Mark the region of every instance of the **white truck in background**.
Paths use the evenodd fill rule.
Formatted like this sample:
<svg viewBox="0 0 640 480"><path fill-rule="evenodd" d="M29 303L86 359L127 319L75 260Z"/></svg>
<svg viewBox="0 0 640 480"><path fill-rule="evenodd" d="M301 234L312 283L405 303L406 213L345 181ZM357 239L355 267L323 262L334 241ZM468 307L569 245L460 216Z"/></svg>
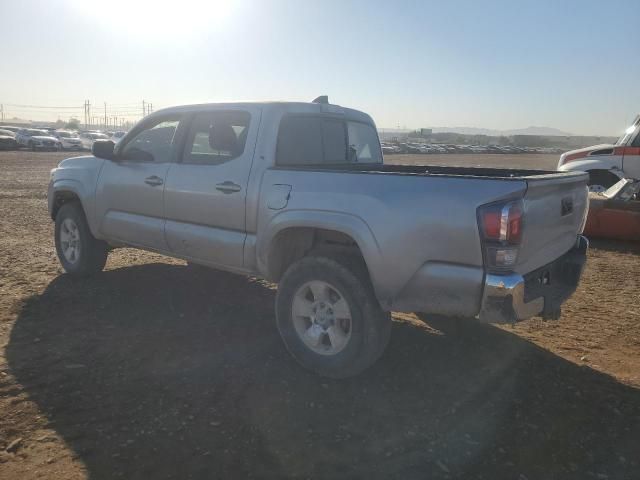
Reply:
<svg viewBox="0 0 640 480"><path fill-rule="evenodd" d="M640 115L638 115L632 124L619 139L615 144L603 144L566 152L561 155L558 165L558 171L583 171L589 173L589 190L596 192L603 192L623 178L640 179Z"/></svg>

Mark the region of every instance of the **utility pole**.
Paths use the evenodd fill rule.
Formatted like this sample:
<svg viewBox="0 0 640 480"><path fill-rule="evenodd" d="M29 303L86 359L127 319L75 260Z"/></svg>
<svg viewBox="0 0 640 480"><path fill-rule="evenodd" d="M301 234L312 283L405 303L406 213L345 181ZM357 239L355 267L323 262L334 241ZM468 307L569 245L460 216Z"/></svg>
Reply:
<svg viewBox="0 0 640 480"><path fill-rule="evenodd" d="M107 105L105 101L104 104L104 125L106 130L108 128L107 111Z"/></svg>
<svg viewBox="0 0 640 480"><path fill-rule="evenodd" d="M90 104L89 100L86 100L85 107L86 111L85 122L85 128L88 129L92 121L91 116Z"/></svg>
<svg viewBox="0 0 640 480"><path fill-rule="evenodd" d="M0 117L1 121L4 121L4 108L3 104L0 104Z"/></svg>
<svg viewBox="0 0 640 480"><path fill-rule="evenodd" d="M145 117L146 115L146 105L145 100L142 100L142 116Z"/></svg>

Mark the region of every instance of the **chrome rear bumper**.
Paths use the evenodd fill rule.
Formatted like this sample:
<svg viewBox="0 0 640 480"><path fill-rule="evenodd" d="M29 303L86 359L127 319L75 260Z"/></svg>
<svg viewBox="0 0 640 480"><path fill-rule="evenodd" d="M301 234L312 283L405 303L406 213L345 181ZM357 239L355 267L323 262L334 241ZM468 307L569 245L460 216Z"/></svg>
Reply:
<svg viewBox="0 0 640 480"><path fill-rule="evenodd" d="M510 274L506 275L486 274L481 309L479 316L480 321L495 323L511 323L538 315L552 317L557 315L561 306L573 293L577 287L586 258L586 252L588 248L588 241L585 236L579 235L574 248L553 262L525 275Z"/></svg>

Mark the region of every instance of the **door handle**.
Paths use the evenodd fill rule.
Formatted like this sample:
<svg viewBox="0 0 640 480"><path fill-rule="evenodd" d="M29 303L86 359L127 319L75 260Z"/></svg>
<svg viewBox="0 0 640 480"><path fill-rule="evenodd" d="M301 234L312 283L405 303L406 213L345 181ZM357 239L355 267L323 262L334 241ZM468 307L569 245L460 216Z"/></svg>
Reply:
<svg viewBox="0 0 640 480"><path fill-rule="evenodd" d="M148 177L144 180L146 184L150 185L151 186L159 186L163 184L163 180L159 177L154 175L149 177Z"/></svg>
<svg viewBox="0 0 640 480"><path fill-rule="evenodd" d="M226 194L228 194L238 192L241 190L241 186L231 181L227 181L220 183L216 184L216 190L218 190Z"/></svg>

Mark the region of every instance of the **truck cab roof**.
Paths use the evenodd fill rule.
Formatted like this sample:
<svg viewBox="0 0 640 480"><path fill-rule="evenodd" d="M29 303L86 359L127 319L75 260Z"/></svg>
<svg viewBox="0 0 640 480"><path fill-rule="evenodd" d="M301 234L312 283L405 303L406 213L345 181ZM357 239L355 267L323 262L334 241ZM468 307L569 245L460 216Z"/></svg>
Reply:
<svg viewBox="0 0 640 480"><path fill-rule="evenodd" d="M149 116L162 116L167 114L176 113L182 114L208 110L213 108L220 109L228 108L231 109L254 108L258 107L263 110L269 110L273 113L279 112L282 114L292 113L301 114L319 114L338 115L343 117L348 120L358 121L375 125L373 119L367 114L361 111L332 104L325 103L303 102L269 101L271 102L233 102L209 103L185 105L165 108L154 112Z"/></svg>

